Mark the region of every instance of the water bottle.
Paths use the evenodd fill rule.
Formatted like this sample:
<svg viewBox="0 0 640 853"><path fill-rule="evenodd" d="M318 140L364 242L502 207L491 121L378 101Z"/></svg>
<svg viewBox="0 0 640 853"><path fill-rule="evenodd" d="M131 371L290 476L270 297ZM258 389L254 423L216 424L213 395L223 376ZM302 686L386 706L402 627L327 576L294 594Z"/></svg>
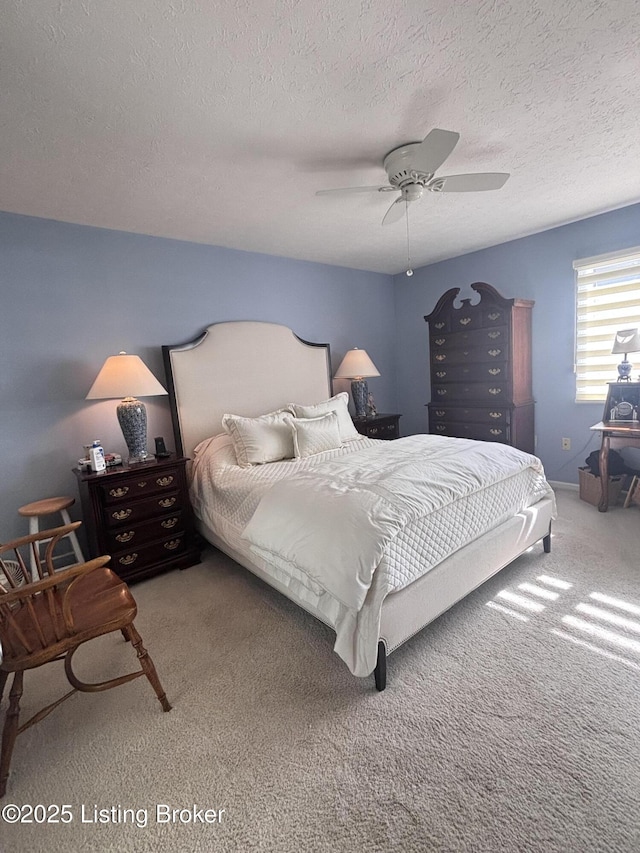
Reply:
<svg viewBox="0 0 640 853"><path fill-rule="evenodd" d="M106 469L104 450L101 444L100 440L94 440L89 451L89 457L91 470L94 472L99 472Z"/></svg>

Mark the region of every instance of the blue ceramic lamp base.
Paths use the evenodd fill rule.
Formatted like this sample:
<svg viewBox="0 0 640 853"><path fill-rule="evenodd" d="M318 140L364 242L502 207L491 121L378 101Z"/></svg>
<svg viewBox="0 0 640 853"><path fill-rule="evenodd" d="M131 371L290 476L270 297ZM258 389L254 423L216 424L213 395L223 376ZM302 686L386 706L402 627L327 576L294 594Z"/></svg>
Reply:
<svg viewBox="0 0 640 853"><path fill-rule="evenodd" d="M367 414L368 388L368 382L364 379L354 379L351 383L351 391L355 409L355 416L358 418L364 418Z"/></svg>
<svg viewBox="0 0 640 853"><path fill-rule="evenodd" d="M143 461L149 457L147 446L147 415L145 405L135 398L129 397L124 399L118 404L117 411L118 420L129 451L129 462L135 462Z"/></svg>

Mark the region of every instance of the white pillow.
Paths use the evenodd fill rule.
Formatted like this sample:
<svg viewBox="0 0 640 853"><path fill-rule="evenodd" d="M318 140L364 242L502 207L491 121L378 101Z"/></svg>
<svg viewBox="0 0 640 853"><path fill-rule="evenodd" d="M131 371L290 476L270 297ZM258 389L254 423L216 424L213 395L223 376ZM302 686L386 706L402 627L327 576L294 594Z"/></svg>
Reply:
<svg viewBox="0 0 640 853"><path fill-rule="evenodd" d="M222 426L231 437L237 460L239 466L243 467L286 459L294 456L293 438L291 429L285 419L290 418L290 413L286 409L255 418L248 418L226 413L222 419Z"/></svg>
<svg viewBox="0 0 640 853"><path fill-rule="evenodd" d="M334 410L316 418L295 418L289 415L287 422L292 430L294 450L296 458L303 458L330 450L340 448L342 443L339 427L338 415Z"/></svg>
<svg viewBox="0 0 640 853"><path fill-rule="evenodd" d="M302 418L306 419L319 417L332 411L336 412L338 419L338 425L342 442L358 439L362 437L355 428L348 409L348 404L349 396L347 392L342 392L327 400L314 405L304 406L296 404L290 404L289 408L297 418Z"/></svg>

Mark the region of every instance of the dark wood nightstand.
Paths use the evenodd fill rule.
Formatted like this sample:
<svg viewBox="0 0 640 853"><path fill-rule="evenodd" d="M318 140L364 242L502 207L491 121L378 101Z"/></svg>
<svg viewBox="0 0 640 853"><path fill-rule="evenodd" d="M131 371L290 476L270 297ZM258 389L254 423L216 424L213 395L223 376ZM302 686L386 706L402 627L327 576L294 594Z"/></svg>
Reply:
<svg viewBox="0 0 640 853"><path fill-rule="evenodd" d="M399 428L399 424L400 414L395 414L382 413L363 418L353 418L353 422L358 432L370 438L383 439L396 439L400 437Z"/></svg>
<svg viewBox="0 0 640 853"><path fill-rule="evenodd" d="M112 558L110 565L124 581L133 582L175 568L185 568L201 561L197 546L185 470L187 459L173 455L167 458L114 467L98 473L87 473L74 468L78 481L86 532L88 539L91 557L109 553Z"/></svg>

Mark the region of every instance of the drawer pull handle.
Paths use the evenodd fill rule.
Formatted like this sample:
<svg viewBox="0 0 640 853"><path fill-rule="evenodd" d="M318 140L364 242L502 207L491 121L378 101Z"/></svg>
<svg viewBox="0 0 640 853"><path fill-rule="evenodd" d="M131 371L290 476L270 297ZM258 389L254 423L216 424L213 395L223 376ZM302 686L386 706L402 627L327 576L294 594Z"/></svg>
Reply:
<svg viewBox="0 0 640 853"><path fill-rule="evenodd" d="M160 525L166 529L170 529L176 526L178 522L177 516L172 518L163 520Z"/></svg>
<svg viewBox="0 0 640 853"><path fill-rule="evenodd" d="M168 550L173 550L177 549L180 545L182 540L178 539L174 539L164 543L164 548Z"/></svg>
<svg viewBox="0 0 640 853"><path fill-rule="evenodd" d="M128 531L116 535L115 538L117 542L124 543L128 542L135 537L135 531Z"/></svg>
<svg viewBox="0 0 640 853"><path fill-rule="evenodd" d="M442 417L446 414L446 410L436 410L436 415L440 417Z"/></svg>
<svg viewBox="0 0 640 853"><path fill-rule="evenodd" d="M125 555L125 556L119 558L119 563L126 566L132 565L138 558L138 555L135 551L134 553Z"/></svg>
<svg viewBox="0 0 640 853"><path fill-rule="evenodd" d="M437 426L436 424L436 429L441 432L444 432L446 429L446 425L442 424L438 424Z"/></svg>
<svg viewBox="0 0 640 853"><path fill-rule="evenodd" d="M444 322L440 322L438 323L434 323L434 328L439 329L437 330L444 328L446 324Z"/></svg>
<svg viewBox="0 0 640 853"><path fill-rule="evenodd" d="M137 485L138 485L139 488L145 488L147 484L147 481L139 481Z"/></svg>
<svg viewBox="0 0 640 853"><path fill-rule="evenodd" d="M502 429L497 428L493 428L489 430L492 435L501 435L503 431L502 430Z"/></svg>
<svg viewBox="0 0 640 853"><path fill-rule="evenodd" d="M459 323L464 326L468 325L471 321L471 318L469 317L464 317L459 320Z"/></svg>
<svg viewBox="0 0 640 853"><path fill-rule="evenodd" d="M436 377L441 378L446 377L447 373L446 371L440 371L436 372Z"/></svg>
<svg viewBox="0 0 640 853"><path fill-rule="evenodd" d="M490 349L492 350L488 350L488 354L493 357L496 357L501 354L501 350L499 349Z"/></svg>
<svg viewBox="0 0 640 853"><path fill-rule="evenodd" d="M125 510L116 511L112 513L112 518L119 521L127 519L132 513L132 509L123 509Z"/></svg>
<svg viewBox="0 0 640 853"><path fill-rule="evenodd" d="M164 487L169 485L174 482L174 478L171 474L170 476L166 476L157 478L156 481L157 485Z"/></svg>
<svg viewBox="0 0 640 853"><path fill-rule="evenodd" d="M438 361L442 361L446 360L446 355L441 354L437 354L434 358Z"/></svg>
<svg viewBox="0 0 640 853"><path fill-rule="evenodd" d="M488 337L492 339L496 339L500 337L502 333L499 331L493 331L488 333Z"/></svg>
<svg viewBox="0 0 640 853"><path fill-rule="evenodd" d="M503 417L501 412L490 411L492 412L489 412L489 416L495 419Z"/></svg>
<svg viewBox="0 0 640 853"><path fill-rule="evenodd" d="M437 394L441 396L446 395L447 391L447 389L437 389Z"/></svg>
<svg viewBox="0 0 640 853"><path fill-rule="evenodd" d="M494 312L489 314L488 313L488 318L493 321L497 320L501 316L500 312Z"/></svg>
<svg viewBox="0 0 640 853"><path fill-rule="evenodd" d="M495 376L501 373L501 368L492 368L488 370L489 374Z"/></svg>
<svg viewBox="0 0 640 853"><path fill-rule="evenodd" d="M439 339L435 339L434 343L439 346L443 345L446 341L446 339L444 338L437 338Z"/></svg>
<svg viewBox="0 0 640 853"><path fill-rule="evenodd" d="M500 388L489 388L489 393L496 395L500 393L502 389Z"/></svg>
<svg viewBox="0 0 640 853"><path fill-rule="evenodd" d="M112 497L123 497L127 494L129 490L129 486L114 488L109 491L109 495Z"/></svg>
<svg viewBox="0 0 640 853"><path fill-rule="evenodd" d="M170 508L176 501L176 497L170 497L172 498L162 499L158 500L158 505L163 508Z"/></svg>

